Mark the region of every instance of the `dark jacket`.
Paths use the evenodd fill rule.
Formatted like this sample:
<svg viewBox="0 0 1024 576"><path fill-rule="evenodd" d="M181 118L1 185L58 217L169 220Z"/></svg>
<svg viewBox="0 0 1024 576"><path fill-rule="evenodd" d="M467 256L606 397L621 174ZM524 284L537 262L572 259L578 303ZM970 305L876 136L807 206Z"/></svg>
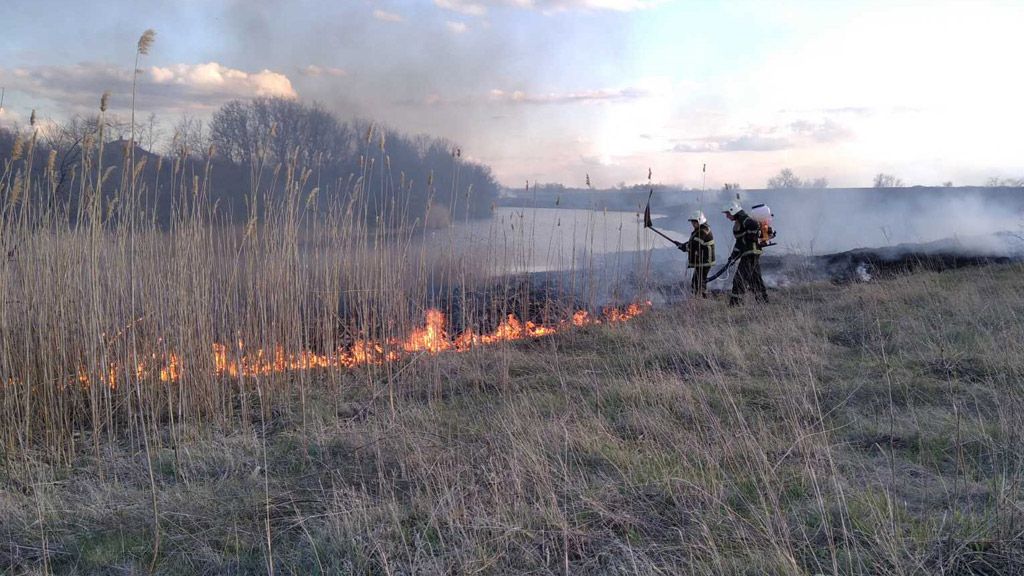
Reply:
<svg viewBox="0 0 1024 576"><path fill-rule="evenodd" d="M735 216L734 220L733 233L735 240L735 244L729 259L738 259L745 256L752 255L760 255L762 252L759 241L760 240L761 228L759 223L748 215L744 211L740 211Z"/></svg>
<svg viewBox="0 0 1024 576"><path fill-rule="evenodd" d="M715 242L710 227L706 224L701 224L698 228L693 231L689 239L685 245L685 250L688 254L687 268L707 268L715 265Z"/></svg>

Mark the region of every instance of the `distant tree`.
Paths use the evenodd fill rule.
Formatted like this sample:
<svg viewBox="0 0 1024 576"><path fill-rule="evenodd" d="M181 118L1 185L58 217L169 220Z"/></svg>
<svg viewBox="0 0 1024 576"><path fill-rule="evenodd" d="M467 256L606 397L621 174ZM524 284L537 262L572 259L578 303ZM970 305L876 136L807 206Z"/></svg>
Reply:
<svg viewBox="0 0 1024 576"><path fill-rule="evenodd" d="M904 182L900 179L892 175L883 173L880 173L875 176L873 183L873 188L896 188L905 186Z"/></svg>
<svg viewBox="0 0 1024 576"><path fill-rule="evenodd" d="M210 144L210 139L202 121L190 115L182 115L172 129L172 135L165 152L169 156L199 158L203 157L207 152Z"/></svg>
<svg viewBox="0 0 1024 576"><path fill-rule="evenodd" d="M1004 178L992 177L987 180L985 184L986 187L1020 187L1024 186L1024 178Z"/></svg>
<svg viewBox="0 0 1024 576"><path fill-rule="evenodd" d="M803 187L804 183L799 177L797 177L791 169L785 168L777 175L769 179L767 183L767 187L773 189L793 189Z"/></svg>
<svg viewBox="0 0 1024 576"><path fill-rule="evenodd" d="M739 183L725 183L721 189L726 192L743 190L742 189Z"/></svg>
<svg viewBox="0 0 1024 576"><path fill-rule="evenodd" d="M95 139L99 131L100 115L75 115L47 131L43 140L46 147L55 152L54 170L57 176L56 186L59 193L67 193L66 186L82 156L82 148L87 139ZM129 132L128 123L113 114L108 113L103 116L103 134L106 142L123 139Z"/></svg>
<svg viewBox="0 0 1024 576"><path fill-rule="evenodd" d="M209 138L220 156L234 162L249 163L256 157L272 165L289 161L297 153L297 159L306 165L314 165L314 159L329 161L339 153L351 153L354 149L353 135L349 133L347 125L340 124L335 117L316 105L305 105L293 100L282 98L259 98L249 101L232 101L219 108L209 123Z"/></svg>
<svg viewBox="0 0 1024 576"><path fill-rule="evenodd" d="M807 185L807 187L816 189L827 188L829 184L827 179L823 177L819 177L814 180Z"/></svg>
<svg viewBox="0 0 1024 576"><path fill-rule="evenodd" d="M951 181L946 181L941 185L944 187L953 187L953 182Z"/></svg>
<svg viewBox="0 0 1024 576"><path fill-rule="evenodd" d="M150 113L144 125L138 131L140 135L140 146L144 146L144 149L151 152L155 152L158 143L163 137L163 131L158 121L155 113Z"/></svg>

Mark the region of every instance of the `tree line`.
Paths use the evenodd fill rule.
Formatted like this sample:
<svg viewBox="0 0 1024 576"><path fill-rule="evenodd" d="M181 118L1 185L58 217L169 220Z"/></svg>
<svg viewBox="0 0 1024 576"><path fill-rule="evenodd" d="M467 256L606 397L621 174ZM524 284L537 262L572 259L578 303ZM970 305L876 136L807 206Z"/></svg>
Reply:
<svg viewBox="0 0 1024 576"><path fill-rule="evenodd" d="M133 154L135 167L143 160L140 178L148 190L150 207L163 222L168 220L183 175L188 180L199 178L208 184L208 197L228 220L241 221L248 217L253 201L265 201L284 190L283 171L291 170L302 175L310 205L349 201L357 194L368 219L423 223L429 213L433 225L442 225L454 219L487 217L500 188L488 166L465 159L456 143L423 135L409 136L392 128L364 120L342 121L321 106L280 98L228 101L206 122L186 115L178 120L166 136L153 116L134 125L111 114L79 115L43 130L0 128L0 167L17 161L37 175L49 172L56 180L54 199L73 211L76 200L74 181L84 157L102 149L102 166L118 169ZM31 167L24 165L28 158L22 151L33 136L35 141ZM177 180L165 176L171 169L179 172ZM95 145L100 134L105 144L101 149ZM130 144L129 133L134 133L134 150Z"/></svg>

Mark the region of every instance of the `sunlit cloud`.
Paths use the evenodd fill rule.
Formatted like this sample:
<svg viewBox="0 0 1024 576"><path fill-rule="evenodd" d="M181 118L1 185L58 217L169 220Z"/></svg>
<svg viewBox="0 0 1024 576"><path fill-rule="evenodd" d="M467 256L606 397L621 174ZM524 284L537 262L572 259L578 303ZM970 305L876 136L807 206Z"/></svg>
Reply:
<svg viewBox="0 0 1024 576"><path fill-rule="evenodd" d="M317 77L342 77L347 76L347 72L343 69L334 67L324 67L310 64L299 69L299 73L303 76L316 78Z"/></svg>
<svg viewBox="0 0 1024 576"><path fill-rule="evenodd" d="M770 152L842 142L855 136L853 131L831 119L818 120L798 119L781 125L751 126L738 133L681 139L671 148L671 152L686 153L755 152Z"/></svg>
<svg viewBox="0 0 1024 576"><path fill-rule="evenodd" d="M664 2L664 0L434 0L435 5L443 9L453 11L472 16L481 16L487 13L489 9L498 7L534 10L546 13L550 13L577 10L627 12L651 8Z"/></svg>
<svg viewBox="0 0 1024 576"><path fill-rule="evenodd" d="M373 17L378 20L386 22L402 22L404 19L402 15L395 12L387 11L381 9L377 9L373 11Z"/></svg>
<svg viewBox="0 0 1024 576"><path fill-rule="evenodd" d="M440 8L472 16L481 16L487 13L487 3L465 0L434 0L434 4Z"/></svg>
<svg viewBox="0 0 1024 576"><path fill-rule="evenodd" d="M149 70L151 80L157 84L174 84L188 87L197 91L203 91L215 94L226 94L246 96L295 98L297 94L287 76L265 69L256 73L250 73L226 67L215 62L200 64L177 64L167 67L153 67Z"/></svg>
<svg viewBox="0 0 1024 576"><path fill-rule="evenodd" d="M596 102L608 102L637 100L650 96L648 91L637 88L626 88L613 90L594 90L578 92L560 93L548 93L534 94L523 91L506 91L498 89L491 90L489 97L490 101L509 104L538 105L549 104L566 104Z"/></svg>
<svg viewBox="0 0 1024 576"><path fill-rule="evenodd" d="M266 69L258 72L248 72L224 66L215 62L198 64L175 64L167 66L155 66L139 72L137 89L139 106L148 110L172 111L210 109L233 99L259 97L274 97L297 98L297 93L286 75ZM56 104L60 111L84 112L98 109L100 97L104 92L112 92L111 108L123 108L128 105L133 80L131 71L114 65L101 63L82 63L68 66L41 66L28 68L0 69L0 82L11 92L21 93L25 101L38 102L41 108L46 102Z"/></svg>
<svg viewBox="0 0 1024 576"><path fill-rule="evenodd" d="M452 33L461 34L467 31L468 28L466 23L462 22L452 21L447 21L446 24L447 29Z"/></svg>

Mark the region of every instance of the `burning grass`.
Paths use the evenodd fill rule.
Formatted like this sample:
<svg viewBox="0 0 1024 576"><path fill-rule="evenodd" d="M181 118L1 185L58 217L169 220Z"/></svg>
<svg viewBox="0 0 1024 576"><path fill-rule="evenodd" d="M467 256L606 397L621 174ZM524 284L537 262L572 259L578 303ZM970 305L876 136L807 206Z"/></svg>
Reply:
<svg viewBox="0 0 1024 576"><path fill-rule="evenodd" d="M465 352L477 347L552 336L570 329L606 323L627 322L651 308L650 300L621 307L608 306L597 317L584 310L577 310L568 318L556 324L547 325L521 319L511 313L490 333L481 333L468 329L456 335L449 334L445 314L437 309L426 310L424 326L414 329L404 338L397 338L386 341L357 340L350 346L328 354L306 351L290 353L280 346L270 351L259 349L250 352L242 340L232 347L218 342L212 345L213 373L218 378L232 378L265 376L321 369L350 369L369 364L379 365L400 360L410 354L422 353ZM178 383L186 373L185 362L178 353L169 352L161 356L154 354L137 364L132 373L132 381ZM114 389L118 387L123 368L112 363L103 372L90 375L84 367L78 369L77 383L86 391L96 383ZM15 387L22 384L12 379L7 386Z"/></svg>
<svg viewBox="0 0 1024 576"><path fill-rule="evenodd" d="M1024 570L1021 391L1024 296L1019 289L1020 266L1008 266L941 273L920 273L866 285L811 285L778 292L770 305L735 310L719 302L697 302L648 312L629 322L592 324L548 336L473 348L465 352L428 354L436 342L452 342L438 316L409 334L410 351L391 364L395 407L382 400L382 386L359 370L284 373L275 379L309 378L304 401L297 386L284 387L264 420L252 390L250 428L222 430L164 421L151 433L155 499L163 530L156 572L246 573L299 570L315 573L658 573L1013 574ZM77 450L70 465L35 457L8 462L0 479L0 562L19 572L47 565L54 572L144 571L153 549L151 488L144 450L128 437L102 445L99 459L88 449ZM383 379L387 364L370 368Z"/></svg>

